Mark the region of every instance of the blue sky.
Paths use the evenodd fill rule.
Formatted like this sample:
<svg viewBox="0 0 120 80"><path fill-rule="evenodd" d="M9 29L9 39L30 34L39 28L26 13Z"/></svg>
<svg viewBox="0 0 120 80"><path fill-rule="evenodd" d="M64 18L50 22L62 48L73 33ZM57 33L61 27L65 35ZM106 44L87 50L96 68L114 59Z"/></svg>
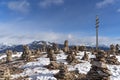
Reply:
<svg viewBox="0 0 120 80"><path fill-rule="evenodd" d="M0 43L19 44L24 43L28 43L35 40L43 40L56 42L60 42L62 43L67 38L70 42L72 44L76 43L77 44L89 44L94 45L95 43L95 19L96 15L99 15L100 21L99 34L99 38L100 44L105 44L120 43L119 39L120 39L119 35L120 29L120 0L0 0L0 29L1 35L0 33L1 40L0 38Z"/></svg>

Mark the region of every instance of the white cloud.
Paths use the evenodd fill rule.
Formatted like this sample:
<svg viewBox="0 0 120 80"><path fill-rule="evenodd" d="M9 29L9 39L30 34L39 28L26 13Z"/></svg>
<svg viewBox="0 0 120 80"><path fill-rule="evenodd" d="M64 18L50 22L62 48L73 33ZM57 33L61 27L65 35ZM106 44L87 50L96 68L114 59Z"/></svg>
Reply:
<svg viewBox="0 0 120 80"><path fill-rule="evenodd" d="M30 3L25 0L20 0L22 1L11 1L7 3L8 8L14 11L18 11L24 13L28 12L29 11Z"/></svg>
<svg viewBox="0 0 120 80"><path fill-rule="evenodd" d="M96 3L97 8L101 8L109 5L114 3L116 0L103 0L100 2Z"/></svg>
<svg viewBox="0 0 120 80"><path fill-rule="evenodd" d="M0 38L0 43L13 44L26 44L34 41L38 41L42 40L47 41L59 43L62 43L63 45L64 41L64 40L68 40L69 42L69 44L82 45L96 46L95 45L95 40L96 40L94 36L90 36L86 37L88 36L83 37L79 37L75 35L71 34L67 34L52 32L39 32L41 33L29 34L28 33L26 34L22 33L20 34L6 33L8 34L3 33L5 34L0 34L1 40ZM117 38L111 38L113 39L106 37L99 37L99 45L105 45L109 46L111 44L115 44L120 43L120 40Z"/></svg>
<svg viewBox="0 0 120 80"><path fill-rule="evenodd" d="M64 3L64 0L44 0L40 2L39 5L44 8L48 7L52 5L60 5Z"/></svg>
<svg viewBox="0 0 120 80"><path fill-rule="evenodd" d="M120 9L118 9L117 12L120 12Z"/></svg>
<svg viewBox="0 0 120 80"><path fill-rule="evenodd" d="M18 17L17 21L13 21L6 23L8 22L0 23L1 28L0 26L0 33L1 31L0 38L0 43L15 44L24 44L29 43L33 41L34 41L38 40L36 41L43 40L53 42L60 43L64 43L64 40L68 40L69 42L69 44L84 45L95 45L95 39L96 41L95 36L82 36L85 34L83 33L79 35L77 34L79 33L65 33L67 34L56 32L46 30L45 29L43 33L42 30L36 31L36 28L38 29L37 27L31 28L33 29L31 30L30 28L33 23L28 21L28 24L30 25L26 25L26 21L22 20L25 23L22 23L21 21L21 17L20 20ZM107 37L99 36L99 45L103 45L101 44L107 45L120 43L120 41L119 37L117 38L111 38ZM27 28L26 30L26 26L28 26Z"/></svg>

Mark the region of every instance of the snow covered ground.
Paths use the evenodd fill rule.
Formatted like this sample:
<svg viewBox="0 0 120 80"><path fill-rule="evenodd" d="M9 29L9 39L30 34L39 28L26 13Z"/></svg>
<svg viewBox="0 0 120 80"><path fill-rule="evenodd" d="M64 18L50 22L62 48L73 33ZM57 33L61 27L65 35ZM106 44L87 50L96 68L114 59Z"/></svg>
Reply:
<svg viewBox="0 0 120 80"><path fill-rule="evenodd" d="M13 54L12 57L12 58L17 57L19 58L22 54L22 52L18 52L17 54ZM0 56L0 60L4 58L6 58L6 54L4 54Z"/></svg>
<svg viewBox="0 0 120 80"><path fill-rule="evenodd" d="M57 73L58 72L60 71L58 70L50 70L44 67L45 66L50 64L50 62L49 58L46 58L46 55L41 56L43 57L37 58L37 61L31 62L29 62L22 66L19 66L23 69L25 70L21 73L19 74L12 75L13 78L17 78L21 76L23 77L24 76L29 76L29 80L57 80L53 75ZM91 66L90 61L86 61L80 60L83 56L84 54L84 52L78 52L76 58L79 60L83 62L78 64L77 64L73 66L74 65L68 65L68 70L71 71L75 70L77 67L79 71L79 73L88 74L86 73L90 70ZM110 76L111 80L120 80L120 65L107 65L109 70L111 71L112 75ZM67 55L61 51L61 53L59 54L57 54L56 59L57 57L57 62L62 62L66 64L68 64L65 60L67 57ZM15 54L11 57L20 57L22 53L16 53L18 54ZM95 56L96 55L92 55L90 52L86 52L88 53L90 58L94 58ZM1 57L0 55L0 61L1 59L6 57L6 55L2 55ZM117 57L120 62L120 56L117 56Z"/></svg>

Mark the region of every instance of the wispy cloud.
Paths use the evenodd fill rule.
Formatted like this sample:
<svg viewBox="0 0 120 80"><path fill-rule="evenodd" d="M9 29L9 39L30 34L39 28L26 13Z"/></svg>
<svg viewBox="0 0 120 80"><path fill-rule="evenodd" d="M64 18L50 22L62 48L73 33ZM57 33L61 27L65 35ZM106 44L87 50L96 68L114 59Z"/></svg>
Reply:
<svg viewBox="0 0 120 80"><path fill-rule="evenodd" d="M64 3L64 0L44 0L40 2L39 5L44 8L46 8L53 5L60 5Z"/></svg>
<svg viewBox="0 0 120 80"><path fill-rule="evenodd" d="M1 40L0 38L0 43L11 44L25 44L29 43L33 41L38 41L42 40L47 41L59 43L62 43L63 45L64 40L68 39L67 40L69 41L69 44L82 45L96 46L95 45L95 41L96 42L95 36L89 36L79 37L74 34L66 34L62 33L50 32L38 32L40 33L36 33L28 34L30 33L24 34L25 33L18 34L8 33L0 34ZM112 38L112 39L108 37L101 37L103 36L99 37L99 45L104 45L109 46L111 44L115 44L120 43L120 42L119 38Z"/></svg>
<svg viewBox="0 0 120 80"><path fill-rule="evenodd" d="M103 0L100 2L96 3L97 8L102 8L112 4L117 0Z"/></svg>
<svg viewBox="0 0 120 80"><path fill-rule="evenodd" d="M15 11L22 12L20 13L25 13L29 12L30 3L28 1L24 0L18 0L16 1L10 1L7 3L6 4L9 9Z"/></svg>
<svg viewBox="0 0 120 80"><path fill-rule="evenodd" d="M120 8L116 11L119 12L120 12Z"/></svg>
<svg viewBox="0 0 120 80"><path fill-rule="evenodd" d="M5 23L0 23L0 26L3 26L1 27L0 28L0 32L1 32L0 36L1 40L0 38L0 43L17 44L25 44L38 40L36 41L43 40L53 42L59 43L63 43L65 39L69 40L69 44L84 45L88 45L92 46L95 45L95 39L96 41L95 36L84 36L84 35L82 32L79 36L77 33L63 33L51 31L45 30L47 31L43 31L45 32L39 30L39 32L35 32L35 34L33 28L31 32L30 27L31 24L27 25L28 26L29 26L26 31L26 28L25 30L26 25L24 24L26 24L25 21L22 25L22 22L18 21L14 22L16 21L13 22ZM99 36L99 45L107 45L120 43L119 37L117 38L111 38L103 36ZM19 24L16 23L20 22L19 23ZM12 31L11 29L12 27Z"/></svg>

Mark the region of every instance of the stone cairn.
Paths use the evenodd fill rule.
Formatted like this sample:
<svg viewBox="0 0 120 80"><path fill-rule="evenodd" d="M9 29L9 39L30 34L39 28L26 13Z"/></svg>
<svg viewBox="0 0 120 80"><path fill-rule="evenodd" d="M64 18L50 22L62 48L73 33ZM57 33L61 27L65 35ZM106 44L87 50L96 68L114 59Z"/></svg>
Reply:
<svg viewBox="0 0 120 80"><path fill-rule="evenodd" d="M23 53L21 57L22 59L29 62L29 61L33 61L32 60L31 56L32 54L28 46L26 45L24 45L23 48Z"/></svg>
<svg viewBox="0 0 120 80"><path fill-rule="evenodd" d="M95 56L97 57L91 61L92 67L89 72L88 72L86 76L86 80L110 80L110 77L111 73L108 69L103 57L106 57L104 55L102 58L102 55L105 53L101 52L97 52L99 53Z"/></svg>
<svg viewBox="0 0 120 80"><path fill-rule="evenodd" d="M65 40L64 45L64 49L62 50L66 53L70 52L69 51L68 40Z"/></svg>
<svg viewBox="0 0 120 80"><path fill-rule="evenodd" d="M106 53L108 53L106 60L106 63L109 64L116 65L120 65L120 63L116 57L115 55L118 54L119 50L119 46L118 43L115 47L112 43L112 45L110 45L110 50Z"/></svg>
<svg viewBox="0 0 120 80"><path fill-rule="evenodd" d="M115 56L115 50L116 52L115 47L112 43L110 46L110 54L114 54Z"/></svg>
<svg viewBox="0 0 120 80"><path fill-rule="evenodd" d="M116 47L116 53L119 54L120 52L120 48L119 44L116 44L115 49Z"/></svg>
<svg viewBox="0 0 120 80"><path fill-rule="evenodd" d="M42 52L46 52L46 42L43 41L42 44Z"/></svg>
<svg viewBox="0 0 120 80"><path fill-rule="evenodd" d="M29 50L31 51L31 55L35 55L35 50L33 49Z"/></svg>
<svg viewBox="0 0 120 80"><path fill-rule="evenodd" d="M54 61L51 61L49 65L45 66L49 69L59 69L60 65L60 64Z"/></svg>
<svg viewBox="0 0 120 80"><path fill-rule="evenodd" d="M79 46L79 51L85 51L86 49L86 47L84 46Z"/></svg>
<svg viewBox="0 0 120 80"><path fill-rule="evenodd" d="M52 48L53 49L55 54L57 54L59 50L58 47L59 46L55 43L53 43Z"/></svg>
<svg viewBox="0 0 120 80"><path fill-rule="evenodd" d="M11 77L11 76L9 68L5 67L7 68L4 68L0 69L0 80L12 80L10 79Z"/></svg>
<svg viewBox="0 0 120 80"><path fill-rule="evenodd" d="M39 48L36 50L35 51L35 55L41 55L41 52Z"/></svg>
<svg viewBox="0 0 120 80"><path fill-rule="evenodd" d="M89 57L87 53L86 52L85 50L84 55L82 58L82 60L88 61L89 59Z"/></svg>
<svg viewBox="0 0 120 80"><path fill-rule="evenodd" d="M68 50L70 51L68 52L72 52L71 51L75 53L76 56L78 52L79 54L79 46L74 46Z"/></svg>
<svg viewBox="0 0 120 80"><path fill-rule="evenodd" d="M73 50L75 52L76 56L79 51L79 46L75 46L74 45Z"/></svg>
<svg viewBox="0 0 120 80"><path fill-rule="evenodd" d="M59 71L55 76L58 80L62 80L60 79L65 80L69 80L67 79L66 79L68 75L68 71L67 67L64 63L60 63L60 68L59 66L60 70Z"/></svg>
<svg viewBox="0 0 120 80"><path fill-rule="evenodd" d="M71 51L71 53L70 51L67 57L66 61L71 64L72 63L79 63L79 62L75 57L75 53Z"/></svg>
<svg viewBox="0 0 120 80"><path fill-rule="evenodd" d="M47 57L50 58L50 61L55 61L56 59L56 57L54 53L54 52L55 51L50 48L47 53L48 53Z"/></svg>
<svg viewBox="0 0 120 80"><path fill-rule="evenodd" d="M116 57L117 56L110 56L106 59L106 63L109 64L116 65L120 65L120 63Z"/></svg>
<svg viewBox="0 0 120 80"><path fill-rule="evenodd" d="M108 55L105 51L101 50L97 52L99 53L96 54L96 59L97 61L101 61L105 63L106 63L106 59L108 56Z"/></svg>
<svg viewBox="0 0 120 80"><path fill-rule="evenodd" d="M6 62L11 62L12 60L12 56L13 52L11 50L7 50L6 53L7 57L6 58Z"/></svg>

